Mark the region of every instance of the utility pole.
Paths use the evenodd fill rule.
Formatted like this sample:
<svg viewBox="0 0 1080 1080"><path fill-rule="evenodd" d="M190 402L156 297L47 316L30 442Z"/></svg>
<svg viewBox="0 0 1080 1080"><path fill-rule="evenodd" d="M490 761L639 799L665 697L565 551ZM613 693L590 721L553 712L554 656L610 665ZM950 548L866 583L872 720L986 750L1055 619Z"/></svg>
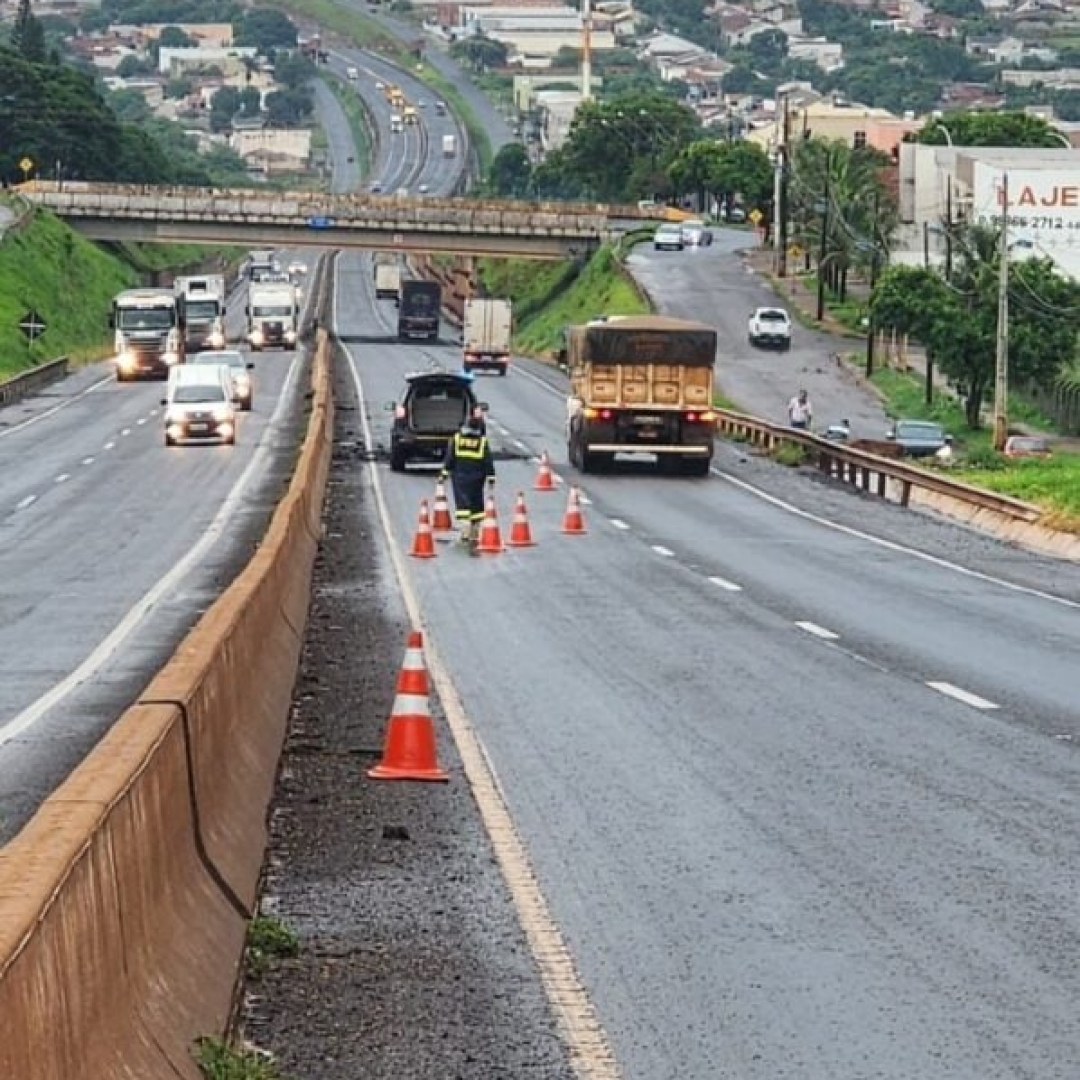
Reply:
<svg viewBox="0 0 1080 1080"><path fill-rule="evenodd" d="M879 252L878 247L879 240L878 221L880 209L880 189L875 186L872 223L872 240L873 246L871 254L870 275L870 295L868 303L867 333L865 359L865 376L870 379L874 372L876 327L873 316L873 295L877 282Z"/></svg>
<svg viewBox="0 0 1080 1080"><path fill-rule="evenodd" d="M998 301L995 364L994 423L993 437L995 450L1003 452L1008 432L1007 400L1008 388L1009 313L1008 306L1008 283L1009 265L1008 216L1010 208L1008 189L1008 174L1003 172L1001 184L1001 227L999 261Z"/></svg>
<svg viewBox="0 0 1080 1080"><path fill-rule="evenodd" d="M788 226L788 185L790 141L790 123L789 100L785 93L783 100L780 135L774 179L773 225L776 277L785 277L787 272Z"/></svg>
<svg viewBox="0 0 1080 1080"><path fill-rule="evenodd" d="M825 304L825 264L827 257L830 199L830 168L831 164L827 158L826 163L823 210L818 260L817 265L817 306L816 317L818 322L823 321Z"/></svg>
<svg viewBox="0 0 1080 1080"><path fill-rule="evenodd" d="M946 200L945 245L945 282L951 282L952 272L952 230L953 226L952 203L952 177L950 173L947 181Z"/></svg>

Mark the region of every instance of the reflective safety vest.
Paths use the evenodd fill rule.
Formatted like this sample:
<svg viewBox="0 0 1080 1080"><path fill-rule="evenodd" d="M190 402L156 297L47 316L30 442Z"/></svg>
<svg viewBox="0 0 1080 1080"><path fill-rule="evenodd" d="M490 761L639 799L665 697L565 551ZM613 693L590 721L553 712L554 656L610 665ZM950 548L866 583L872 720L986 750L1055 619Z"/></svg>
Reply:
<svg viewBox="0 0 1080 1080"><path fill-rule="evenodd" d="M487 440L485 436L478 436L468 435L458 432L454 437L454 455L457 460L479 462L484 460L487 447Z"/></svg>

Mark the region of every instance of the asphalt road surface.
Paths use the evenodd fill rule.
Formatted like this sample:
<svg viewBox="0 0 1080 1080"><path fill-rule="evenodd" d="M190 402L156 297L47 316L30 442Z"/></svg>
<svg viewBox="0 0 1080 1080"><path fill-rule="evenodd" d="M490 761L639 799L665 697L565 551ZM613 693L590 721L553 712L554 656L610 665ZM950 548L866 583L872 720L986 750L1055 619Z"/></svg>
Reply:
<svg viewBox="0 0 1080 1080"><path fill-rule="evenodd" d="M920 515L898 510L724 446L708 480L662 478L633 465L585 481L587 537L560 533L565 494L532 493L533 456L546 449L565 476L563 379L545 367L521 362L506 379L479 379L499 455L498 501L505 539L515 492L526 492L537 547L473 560L445 542L434 560L405 560L428 632L505 800L550 911L573 955L582 993L571 1001L594 1007L614 1050L618 1076L633 1080L760 1080L853 1077L893 1080L1066 1080L1080 1068L1079 971L1071 958L1080 923L1076 673L1080 652L1080 573ZM390 342L348 346L377 457L387 450L390 412L407 372L435 362L457 367L457 349ZM370 268L356 256L340 257L338 328L349 337L372 337L392 326L392 308L370 298ZM406 552L415 532L419 500L434 493L430 469L394 476L377 463L394 546ZM340 614L321 636L335 647L307 670L316 696L342 679L339 656L358 653L369 635ZM369 502L337 526L377 540L380 528ZM407 955L431 925L416 911L393 939ZM378 584L348 579L353 596L382 597Z"/></svg>
<svg viewBox="0 0 1080 1080"><path fill-rule="evenodd" d="M851 352L859 344L793 323L793 347L787 352L755 348L747 342L747 322L755 307L770 305L784 306L770 287L744 263L738 252L758 243L753 233L729 228L714 228L715 241L710 247L685 249L681 252L655 251L647 244L638 245L627 262L630 270L663 313L703 321L719 329L717 381L724 394L748 413L779 423L787 423L786 405L799 388L806 388L813 406L815 430L848 418L854 438L884 438L889 424L878 397L862 387L831 358L834 352Z"/></svg>

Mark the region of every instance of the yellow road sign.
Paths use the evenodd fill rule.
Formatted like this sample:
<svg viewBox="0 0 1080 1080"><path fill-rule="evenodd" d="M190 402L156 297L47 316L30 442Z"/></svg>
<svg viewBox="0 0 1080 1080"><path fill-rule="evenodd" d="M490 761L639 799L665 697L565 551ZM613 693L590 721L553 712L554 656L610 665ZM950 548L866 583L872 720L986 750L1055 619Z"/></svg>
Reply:
<svg viewBox="0 0 1080 1080"><path fill-rule="evenodd" d="M748 216L750 220L754 225L758 225L762 221L763 215L759 209L755 208L750 211Z"/></svg>
<svg viewBox="0 0 1080 1080"><path fill-rule="evenodd" d="M802 248L798 244L793 244L788 249L788 256L794 259L800 258L804 253Z"/></svg>
<svg viewBox="0 0 1080 1080"><path fill-rule="evenodd" d="M23 157L18 164L21 171L26 175L28 175L34 166L33 160L27 157Z"/></svg>

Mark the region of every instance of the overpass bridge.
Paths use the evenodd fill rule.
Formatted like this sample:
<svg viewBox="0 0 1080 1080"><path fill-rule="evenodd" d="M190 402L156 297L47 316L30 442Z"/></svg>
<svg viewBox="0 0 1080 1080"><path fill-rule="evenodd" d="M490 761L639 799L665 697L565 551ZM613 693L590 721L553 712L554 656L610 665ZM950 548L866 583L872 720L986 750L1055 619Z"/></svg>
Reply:
<svg viewBox="0 0 1080 1080"><path fill-rule="evenodd" d="M34 181L19 186L20 193L32 203L49 209L91 239L238 245L252 248L295 247L347 248L412 253L559 259L586 256L617 233L616 220L660 217L650 210L593 204L490 201L461 198L381 196L354 193L292 192Z"/></svg>

